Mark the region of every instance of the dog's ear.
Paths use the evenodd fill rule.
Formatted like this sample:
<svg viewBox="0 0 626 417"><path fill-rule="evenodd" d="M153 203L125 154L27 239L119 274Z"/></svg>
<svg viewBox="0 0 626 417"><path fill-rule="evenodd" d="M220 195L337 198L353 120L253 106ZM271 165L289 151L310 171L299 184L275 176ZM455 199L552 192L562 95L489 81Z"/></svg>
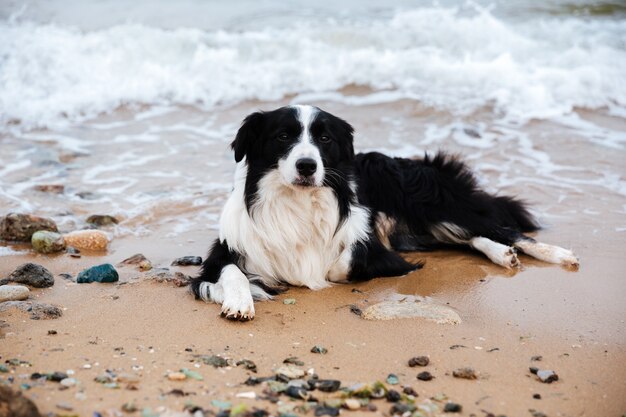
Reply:
<svg viewBox="0 0 626 417"><path fill-rule="evenodd" d="M342 119L337 118L336 122L337 126L336 127L340 141L341 150L349 159L353 159L355 155L354 156L353 137L354 129L349 123Z"/></svg>
<svg viewBox="0 0 626 417"><path fill-rule="evenodd" d="M235 140L231 143L231 147L235 154L235 161L239 163L248 152L252 143L257 140L262 127L263 117L263 112L255 112L246 117L237 133Z"/></svg>

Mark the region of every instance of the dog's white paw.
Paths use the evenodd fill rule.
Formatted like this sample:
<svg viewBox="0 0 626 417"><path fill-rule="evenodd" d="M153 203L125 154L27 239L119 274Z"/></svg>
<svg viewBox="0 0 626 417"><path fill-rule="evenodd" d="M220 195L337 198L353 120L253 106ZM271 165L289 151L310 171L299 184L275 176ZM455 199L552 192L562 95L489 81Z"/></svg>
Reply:
<svg viewBox="0 0 626 417"><path fill-rule="evenodd" d="M554 260L557 261L553 263L558 263L565 266L576 268L578 268L580 263L578 258L572 251L559 247L555 247L556 249L554 255Z"/></svg>
<svg viewBox="0 0 626 417"><path fill-rule="evenodd" d="M577 268L579 267L579 258L571 251L558 246L550 245L544 243L527 240L522 240L515 243L515 246L522 250L525 253L537 259L550 263L559 264L570 267Z"/></svg>
<svg viewBox="0 0 626 417"><path fill-rule="evenodd" d="M511 247L507 247L507 248L502 254L500 258L500 265L509 268L516 268L522 266L517 256L515 249Z"/></svg>
<svg viewBox="0 0 626 417"><path fill-rule="evenodd" d="M252 295L251 294L249 288L243 288L241 289L234 289L231 291L225 292L224 296L224 300L222 304L221 315L230 320L238 320L242 321L253 320L255 316L255 312Z"/></svg>

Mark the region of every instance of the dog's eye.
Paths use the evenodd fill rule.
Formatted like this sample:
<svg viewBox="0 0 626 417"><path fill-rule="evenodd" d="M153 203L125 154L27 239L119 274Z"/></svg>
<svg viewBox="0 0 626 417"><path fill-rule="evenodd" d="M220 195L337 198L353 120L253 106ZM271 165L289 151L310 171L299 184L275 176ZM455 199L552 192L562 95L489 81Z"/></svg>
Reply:
<svg viewBox="0 0 626 417"><path fill-rule="evenodd" d="M331 140L329 136L324 136L326 135L322 136L321 136L319 140L322 143L329 143Z"/></svg>
<svg viewBox="0 0 626 417"><path fill-rule="evenodd" d="M283 141L287 141L289 138L287 134L288 133L280 133L278 136L278 140Z"/></svg>

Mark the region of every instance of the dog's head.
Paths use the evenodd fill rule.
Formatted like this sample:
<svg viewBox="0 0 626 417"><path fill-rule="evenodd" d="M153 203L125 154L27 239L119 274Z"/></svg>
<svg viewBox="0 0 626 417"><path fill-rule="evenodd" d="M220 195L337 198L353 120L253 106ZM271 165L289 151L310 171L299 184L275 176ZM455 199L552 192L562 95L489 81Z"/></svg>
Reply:
<svg viewBox="0 0 626 417"><path fill-rule="evenodd" d="M285 185L295 187L317 187L326 185L333 176L345 172L352 164L354 158L353 139L353 128L345 121L316 107L299 105L280 108L274 111L253 113L246 117L234 140L231 145L238 163L245 157L248 166L256 172L265 173L272 169L277 169Z"/></svg>

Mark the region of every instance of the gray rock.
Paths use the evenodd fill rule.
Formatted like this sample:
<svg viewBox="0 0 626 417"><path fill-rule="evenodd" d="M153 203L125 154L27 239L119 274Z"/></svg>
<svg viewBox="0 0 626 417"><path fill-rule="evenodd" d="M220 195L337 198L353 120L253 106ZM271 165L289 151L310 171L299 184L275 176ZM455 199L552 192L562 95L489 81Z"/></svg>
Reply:
<svg viewBox="0 0 626 417"><path fill-rule="evenodd" d="M537 370L536 374L540 381L544 383L551 383L555 381L558 381L559 377L558 376L554 371L550 370Z"/></svg>
<svg viewBox="0 0 626 417"><path fill-rule="evenodd" d="M40 265L32 263L27 263L20 266L10 274L7 280L13 282L24 284L32 287L41 288L50 287L54 285L54 277L47 269Z"/></svg>
<svg viewBox="0 0 626 417"><path fill-rule="evenodd" d="M186 256L175 259L172 263L171 266L194 266L201 265L202 263L202 258L198 256Z"/></svg>
<svg viewBox="0 0 626 417"><path fill-rule="evenodd" d="M87 223L96 226L108 226L116 224L120 223L119 222L115 217L108 215L90 215L86 220Z"/></svg>
<svg viewBox="0 0 626 417"><path fill-rule="evenodd" d="M39 303L32 301L8 301L0 304L0 312L8 311L13 308L16 308L22 311L30 314L30 318L34 320L45 320L58 318L62 316L62 311L59 307L49 304Z"/></svg>
<svg viewBox="0 0 626 417"><path fill-rule="evenodd" d="M49 231L58 232L58 229L55 223L50 219L40 217L32 215L15 213L10 213L0 220L0 239L8 241L14 241L29 242L33 234L38 231L44 230Z"/></svg>
<svg viewBox="0 0 626 417"><path fill-rule="evenodd" d="M0 302L11 301L18 301L27 299L30 291L27 287L19 285L4 285L0 287Z"/></svg>
<svg viewBox="0 0 626 417"><path fill-rule="evenodd" d="M45 254L59 252L64 250L66 245L64 239L62 235L58 233L49 231L37 231L32 235L31 242L34 250L40 253L44 253Z"/></svg>
<svg viewBox="0 0 626 417"><path fill-rule="evenodd" d="M21 392L12 390L9 386L0 385L0 411L3 411L4 415L14 417L42 417L36 405L30 400L22 396Z"/></svg>

